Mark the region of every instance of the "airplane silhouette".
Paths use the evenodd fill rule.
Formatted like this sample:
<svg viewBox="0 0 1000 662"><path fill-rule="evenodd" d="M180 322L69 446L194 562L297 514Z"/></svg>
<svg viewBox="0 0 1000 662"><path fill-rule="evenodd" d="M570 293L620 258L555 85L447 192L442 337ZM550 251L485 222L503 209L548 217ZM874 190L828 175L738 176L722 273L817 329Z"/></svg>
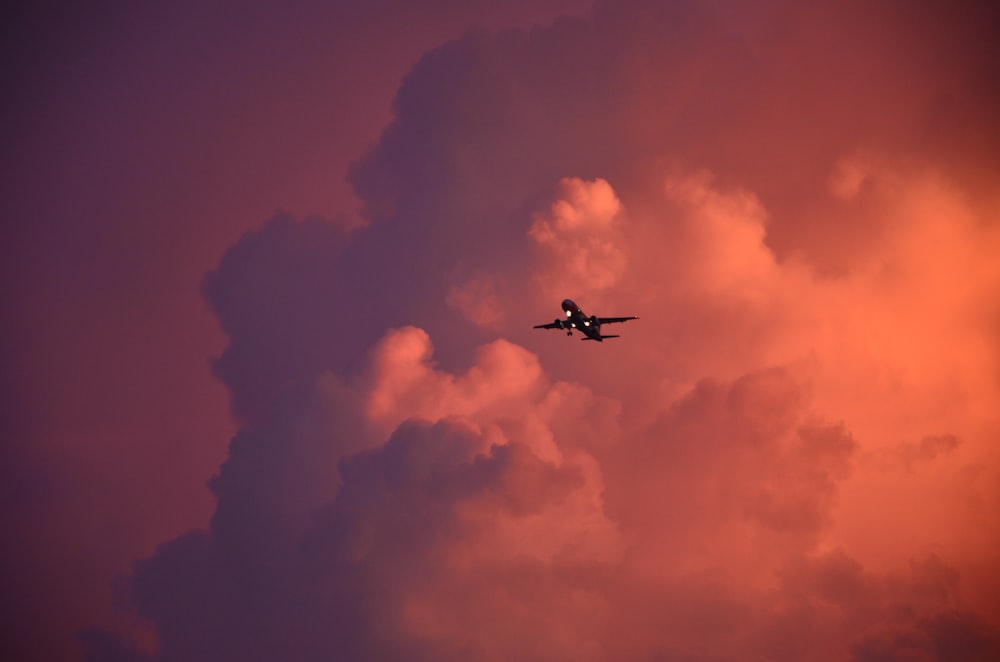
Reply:
<svg viewBox="0 0 1000 662"><path fill-rule="evenodd" d="M630 320L638 319L638 316L614 317L601 317L593 316L587 317L580 307L570 299L564 299L561 305L566 315L566 320L556 318L552 323L533 326L537 329L559 329L567 331L567 335L572 336L572 330L577 329L584 334L583 340L595 340L601 343L604 339L620 337L616 335L602 335L600 329L603 324L623 323Z"/></svg>

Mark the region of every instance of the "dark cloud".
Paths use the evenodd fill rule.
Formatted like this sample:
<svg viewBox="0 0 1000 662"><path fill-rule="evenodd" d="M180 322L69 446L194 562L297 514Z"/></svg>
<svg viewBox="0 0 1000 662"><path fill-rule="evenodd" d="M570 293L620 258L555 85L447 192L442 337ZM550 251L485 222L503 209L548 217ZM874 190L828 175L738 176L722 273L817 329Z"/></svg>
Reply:
<svg viewBox="0 0 1000 662"><path fill-rule="evenodd" d="M940 456L947 455L956 450L961 445L961 439L954 435L929 435L917 442L902 445L899 449L900 458L907 469L912 469L915 464L923 462L930 462Z"/></svg>
<svg viewBox="0 0 1000 662"><path fill-rule="evenodd" d="M475 538L498 511L516 519L529 518L583 486L578 468L550 465L519 444L489 448L471 425L449 421L432 424L417 421L403 424L382 447L344 458L339 464L340 488L328 506L314 508L307 526L294 530L282 518L261 516L262 500L277 499L270 507L278 511L289 493L250 474L233 475L231 466L222 470L227 482L210 532L191 534L161 546L152 558L136 563L131 595L138 613L155 625L160 643L159 660L210 660L327 659L331 656L355 659L455 659L492 657L475 632L468 633L468 643L422 631L410 601L421 594L440 612L482 607L485 594L508 590L519 609L535 609L532 599L559 600L561 590L585 590L569 561L559 573L525 558L499 558L470 573L453 567L452 547ZM136 654L108 634L92 630L82 635L93 660L125 660ZM289 458L259 457L243 461L278 473ZM234 439L233 457L242 457L248 439ZM522 643L510 641L507 650L518 651ZM294 435L273 441L295 442Z"/></svg>
<svg viewBox="0 0 1000 662"><path fill-rule="evenodd" d="M908 624L900 624L872 635L854 645L851 650L853 660L857 662L915 662L919 661L950 662L986 662L996 659L1000 652L1000 631L985 622L975 614L953 610L947 610Z"/></svg>
<svg viewBox="0 0 1000 662"><path fill-rule="evenodd" d="M287 217L278 217L243 238L226 252L218 269L205 276L203 290L229 339L229 344L214 366L214 372L229 388L234 412L239 419L251 422L266 422L283 389L328 369L343 369L345 346L357 351L357 341L351 342L352 325L345 323L337 294L344 288L337 265L347 241L346 233L331 223L314 218L298 223ZM361 316L366 312L354 309L350 314Z"/></svg>
<svg viewBox="0 0 1000 662"><path fill-rule="evenodd" d="M151 658L118 637L106 631L98 629L86 629L79 633L78 638L85 648L87 653L84 658L86 662L112 661L117 662L148 662Z"/></svg>

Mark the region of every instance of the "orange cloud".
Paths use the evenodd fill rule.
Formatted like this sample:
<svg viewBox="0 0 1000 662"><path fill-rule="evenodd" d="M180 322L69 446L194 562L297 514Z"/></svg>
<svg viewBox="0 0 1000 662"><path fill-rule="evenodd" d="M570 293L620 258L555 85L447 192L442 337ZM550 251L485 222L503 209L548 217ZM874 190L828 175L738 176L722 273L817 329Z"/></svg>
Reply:
<svg viewBox="0 0 1000 662"><path fill-rule="evenodd" d="M585 181L577 178L563 178L559 185L559 197L545 213L536 214L528 234L542 251L540 260L545 266L543 272L536 277L543 290L556 302L561 296L561 292L574 291L589 295L608 289L619 280L626 267L626 256L622 248L617 218L622 210L621 204L612 187L604 180Z"/></svg>
<svg viewBox="0 0 1000 662"><path fill-rule="evenodd" d="M413 326L389 332L373 350L371 375L365 379L371 384L366 396L366 412L370 419L389 432L406 419L417 417L435 421L451 416L459 416L475 421L485 422L501 413L514 418L529 407L546 385L537 358L518 346L499 340L482 347L477 351L477 363L461 376L435 370L432 360L433 348L426 332Z"/></svg>

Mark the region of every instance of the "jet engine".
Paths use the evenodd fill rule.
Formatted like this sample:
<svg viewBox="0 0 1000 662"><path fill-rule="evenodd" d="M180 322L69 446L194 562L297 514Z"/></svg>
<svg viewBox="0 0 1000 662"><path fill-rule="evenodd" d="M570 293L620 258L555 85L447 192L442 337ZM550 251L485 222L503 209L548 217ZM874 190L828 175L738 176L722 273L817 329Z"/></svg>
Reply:
<svg viewBox="0 0 1000 662"><path fill-rule="evenodd" d="M595 327L599 327L600 323L598 318L595 314L595 316L591 316L590 321L590 325Z"/></svg>
<svg viewBox="0 0 1000 662"><path fill-rule="evenodd" d="M559 329L563 329L567 327L563 320L556 318L554 321L555 326Z"/></svg>

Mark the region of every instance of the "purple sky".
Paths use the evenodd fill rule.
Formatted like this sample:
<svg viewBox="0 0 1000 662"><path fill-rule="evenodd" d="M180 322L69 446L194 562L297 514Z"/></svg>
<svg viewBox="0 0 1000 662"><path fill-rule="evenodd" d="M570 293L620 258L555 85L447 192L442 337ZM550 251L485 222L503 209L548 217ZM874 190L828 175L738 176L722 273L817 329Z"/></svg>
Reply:
<svg viewBox="0 0 1000 662"><path fill-rule="evenodd" d="M414 659L991 659L1000 649L998 397L1000 120L990 12L972 3L768 3L753 7L707 2L400 2L174 3L169 6L34 7L5 16L4 167L2 409L5 544L2 548L5 659L131 660ZM530 328L552 319L566 296L598 315L641 315L601 346Z"/></svg>

